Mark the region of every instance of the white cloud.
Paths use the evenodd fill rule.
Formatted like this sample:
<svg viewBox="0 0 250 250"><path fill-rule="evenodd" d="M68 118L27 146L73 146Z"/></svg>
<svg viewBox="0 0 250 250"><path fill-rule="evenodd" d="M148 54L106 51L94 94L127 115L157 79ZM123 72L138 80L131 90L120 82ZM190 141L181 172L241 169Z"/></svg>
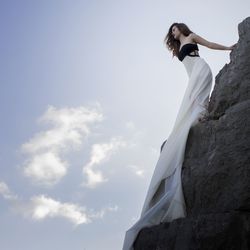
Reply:
<svg viewBox="0 0 250 250"><path fill-rule="evenodd" d="M128 167L132 169L133 173L140 177L144 177L145 171L145 170L141 168L136 165L128 165Z"/></svg>
<svg viewBox="0 0 250 250"><path fill-rule="evenodd" d="M118 207L116 204L115 206L111 207L113 206L108 206L101 209L100 211L96 212L91 212L91 218L103 218L107 211L112 211L110 212L115 211L119 210L118 209Z"/></svg>
<svg viewBox="0 0 250 250"><path fill-rule="evenodd" d="M21 151L29 155L29 159L25 161L23 168L24 175L31 178L34 183L46 185L55 185L67 172L68 163L66 160L62 160L60 156L63 152L69 151L71 149L78 149L82 144L84 138L90 134L90 125L103 120L104 118L100 110L87 108L82 106L75 108L67 108L67 107L59 109L49 105L47 110L38 120L39 123L44 123L53 127L51 128L36 134L27 142L21 145Z"/></svg>
<svg viewBox="0 0 250 250"><path fill-rule="evenodd" d="M32 178L32 181L38 184L52 185L55 184L66 174L67 170L68 163L66 161L62 161L59 156L52 152L47 152L36 155L34 155L33 158L29 159L25 165L26 165L24 172L25 175Z"/></svg>
<svg viewBox="0 0 250 250"><path fill-rule="evenodd" d="M157 157L158 155L159 157L160 152L160 148L158 149L154 147L150 147L150 149L149 149L151 153L152 154Z"/></svg>
<svg viewBox="0 0 250 250"><path fill-rule="evenodd" d="M16 209L23 214L26 218L30 218L37 221L40 221L48 217L48 218L61 217L66 219L70 221L75 225L91 223L91 220L86 212L86 208L72 203L62 203L58 201L44 195L40 195L32 197L28 203L23 203L20 207L20 204Z"/></svg>
<svg viewBox="0 0 250 250"><path fill-rule="evenodd" d="M86 176L87 181L82 183L82 187L83 186L90 188L94 188L98 185L104 182L108 182L108 179L104 177L101 171L99 170L94 169L94 166L98 165L110 159L111 155L115 153L118 149L127 145L125 141L120 137L115 137L111 138L110 142L106 143L95 144L92 146L91 153L90 161L84 166L82 171L84 176L85 178Z"/></svg>
<svg viewBox="0 0 250 250"><path fill-rule="evenodd" d="M127 148L135 149L138 148L144 147L144 143L146 138L147 138L147 133L146 128L138 128L136 127L134 122L133 121L129 121L125 123L125 126L128 130L129 131L129 135L127 135L128 139L127 137L128 144L127 142Z"/></svg>
<svg viewBox="0 0 250 250"><path fill-rule="evenodd" d="M108 206L103 208L99 211L95 211L92 209L88 209L84 206L81 206L77 204L65 202L64 203L47 196L43 194L41 195L31 197L30 200L26 201L22 200L16 195L11 192L9 188L5 182L0 182L0 194L7 200L11 202L11 207L12 211L23 216L28 219L31 219L37 221L41 221L47 218L52 218L59 217L68 220L76 226L82 224L86 224L90 223L95 219L102 218L107 212L111 211L118 211L118 205L112 206Z"/></svg>
<svg viewBox="0 0 250 250"><path fill-rule="evenodd" d="M125 124L126 128L132 130L136 129L135 128L135 125L133 121L127 121Z"/></svg>
<svg viewBox="0 0 250 250"><path fill-rule="evenodd" d="M77 204L65 202L64 203L42 194L42 195L32 197L28 202L24 202L20 203L15 207L15 211L22 214L26 218L31 219L37 221L41 221L47 218L64 218L72 223L76 226L82 224L87 224L92 223L94 219L102 218L108 211L118 211L118 206L103 208L99 211L95 212L93 209L88 209L84 206L81 206Z"/></svg>
<svg viewBox="0 0 250 250"><path fill-rule="evenodd" d="M0 184L0 193L3 197L4 199L11 200L16 200L17 198L17 196L10 191L8 185L4 182L1 181Z"/></svg>

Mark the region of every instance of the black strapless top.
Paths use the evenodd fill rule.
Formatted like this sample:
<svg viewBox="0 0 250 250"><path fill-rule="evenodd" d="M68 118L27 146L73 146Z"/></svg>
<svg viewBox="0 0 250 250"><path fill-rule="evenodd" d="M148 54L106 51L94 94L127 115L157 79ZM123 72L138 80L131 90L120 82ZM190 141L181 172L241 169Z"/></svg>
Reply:
<svg viewBox="0 0 250 250"><path fill-rule="evenodd" d="M196 44L190 43L186 43L188 44L184 44L179 52L178 57L178 58L181 62L185 57L185 56L189 55L187 56L200 56L198 55L191 55L190 53L195 50L199 50L198 45Z"/></svg>

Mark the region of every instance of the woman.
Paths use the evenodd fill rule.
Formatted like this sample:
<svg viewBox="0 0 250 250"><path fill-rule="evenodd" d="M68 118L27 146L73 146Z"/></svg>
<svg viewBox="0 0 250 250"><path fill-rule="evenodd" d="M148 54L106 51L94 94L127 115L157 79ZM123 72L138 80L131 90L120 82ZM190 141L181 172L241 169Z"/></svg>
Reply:
<svg viewBox="0 0 250 250"><path fill-rule="evenodd" d="M204 59L199 56L198 51L198 44L205 46L211 49L224 50L232 50L236 44L229 47L208 41L193 32L183 23L173 23L170 27L167 35L164 40L168 49L172 51L173 57L176 56L184 65L189 78L187 87L176 118L172 132L162 146L160 155L153 174L142 210L140 218L126 233L123 246L123 250L134 250L133 244L139 232L143 228L159 224L163 222L170 222L176 218L186 217L186 208L182 190L181 173L182 164L184 156L187 137L191 126L195 125L205 113L209 100L209 94L212 86L213 76L210 68Z"/></svg>

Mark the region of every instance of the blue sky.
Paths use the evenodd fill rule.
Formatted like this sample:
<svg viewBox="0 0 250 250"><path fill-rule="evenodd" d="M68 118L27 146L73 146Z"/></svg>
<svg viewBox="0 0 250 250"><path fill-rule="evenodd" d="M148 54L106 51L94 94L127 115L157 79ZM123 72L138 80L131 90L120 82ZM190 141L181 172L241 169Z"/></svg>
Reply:
<svg viewBox="0 0 250 250"><path fill-rule="evenodd" d="M174 22L184 22L196 33L210 41L230 46L238 41L238 24L249 15L250 4L248 0L236 1L213 1L207 2L193 1L90 1L79 0L7 1L2 0L0 4L1 50L1 60L0 75L1 79L0 106L1 117L0 192L0 241L1 249L12 250L69 250L114 250L121 249L125 233L139 217L153 170L158 159L161 145L170 133L187 85L188 76L182 63L171 55L165 47L163 41L170 25ZM230 51L212 50L199 45L200 54L209 64L215 77L219 71L229 60Z"/></svg>

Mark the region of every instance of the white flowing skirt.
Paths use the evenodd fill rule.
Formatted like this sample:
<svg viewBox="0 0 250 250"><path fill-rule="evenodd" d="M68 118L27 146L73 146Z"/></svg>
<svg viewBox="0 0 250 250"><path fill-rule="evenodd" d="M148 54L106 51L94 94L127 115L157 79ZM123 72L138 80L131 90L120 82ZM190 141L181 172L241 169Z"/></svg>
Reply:
<svg viewBox="0 0 250 250"><path fill-rule="evenodd" d="M203 58L199 57L186 56L182 61L189 77L188 84L175 121L173 129L162 149L153 174L139 220L128 230L126 232L122 250L134 250L133 244L139 232L142 228L157 225L163 222L170 222L175 219L183 217L186 217L186 208L182 189L181 172L187 139L190 127L195 125L206 110L209 100L209 96L212 85L213 76L210 67Z"/></svg>

